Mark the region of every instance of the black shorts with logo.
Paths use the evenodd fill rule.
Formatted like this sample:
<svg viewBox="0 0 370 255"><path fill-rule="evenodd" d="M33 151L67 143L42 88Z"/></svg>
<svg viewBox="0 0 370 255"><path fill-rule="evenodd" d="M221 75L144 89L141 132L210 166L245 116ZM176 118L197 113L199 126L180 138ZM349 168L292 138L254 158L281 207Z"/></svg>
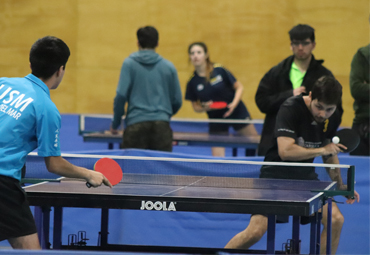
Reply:
<svg viewBox="0 0 370 255"><path fill-rule="evenodd" d="M25 192L20 185L19 181L13 178L4 176L0 176L0 241L5 240L11 238L19 237L32 234L37 233L36 225L27 200L27 196Z"/></svg>

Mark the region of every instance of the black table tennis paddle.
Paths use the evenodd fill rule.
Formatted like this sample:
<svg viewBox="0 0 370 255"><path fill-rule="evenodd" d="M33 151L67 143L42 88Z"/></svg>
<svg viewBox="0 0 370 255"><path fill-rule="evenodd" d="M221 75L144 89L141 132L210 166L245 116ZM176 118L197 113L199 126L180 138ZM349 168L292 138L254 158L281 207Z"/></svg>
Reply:
<svg viewBox="0 0 370 255"><path fill-rule="evenodd" d="M336 135L339 139L338 143L342 144L347 147L347 150L344 150L343 148L343 152L350 152L357 148L360 142L360 137L357 133L357 132L351 129L349 129L343 128L345 129L341 129L336 132ZM338 139L334 139L335 138L334 136L333 141Z"/></svg>

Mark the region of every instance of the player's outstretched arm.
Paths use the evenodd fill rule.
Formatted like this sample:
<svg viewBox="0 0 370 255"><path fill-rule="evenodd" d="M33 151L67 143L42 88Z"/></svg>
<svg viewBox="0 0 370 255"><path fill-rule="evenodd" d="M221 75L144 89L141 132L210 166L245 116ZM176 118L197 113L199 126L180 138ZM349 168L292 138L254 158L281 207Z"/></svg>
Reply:
<svg viewBox="0 0 370 255"><path fill-rule="evenodd" d="M305 148L300 146L295 143L295 139L288 137L281 136L277 138L278 146L278 152L281 159L285 161L297 161L304 160L312 158L319 156L321 156L323 152L323 148Z"/></svg>
<svg viewBox="0 0 370 255"><path fill-rule="evenodd" d="M107 179L103 174L81 167L76 166L70 163L66 160L60 156L54 157L46 157L44 158L46 166L49 172L59 175L71 178L79 178L84 179L88 182L94 187L101 186L103 184L107 186L112 187L111 183Z"/></svg>
<svg viewBox="0 0 370 255"><path fill-rule="evenodd" d="M229 104L228 105L228 111L222 116L225 118L231 115L236 107L237 107L241 99L244 89L244 88L241 82L237 81L236 81L233 86L233 87L235 91L235 95L232 102Z"/></svg>
<svg viewBox="0 0 370 255"><path fill-rule="evenodd" d="M354 191L354 198L347 198L346 203L348 204L352 204L357 201L358 203L360 200L360 195L356 192L358 191Z"/></svg>
<svg viewBox="0 0 370 255"><path fill-rule="evenodd" d="M347 148L344 145L331 143L323 147L317 148L305 148L296 144L294 138L281 136L277 138L279 155L282 160L297 161L304 160L312 158L319 156L324 156L335 155Z"/></svg>
<svg viewBox="0 0 370 255"><path fill-rule="evenodd" d="M119 132L119 130L118 129L114 129L111 124L110 128L110 132L113 134L118 134ZM123 130L122 129L122 131L123 131Z"/></svg>
<svg viewBox="0 0 370 255"><path fill-rule="evenodd" d="M326 170L332 181L336 181L339 189L344 190L348 189L347 188L346 185L344 185L342 180L340 168L333 168L327 167ZM322 158L324 163L329 164L339 164L339 160L337 155L334 155L330 156L323 156Z"/></svg>
<svg viewBox="0 0 370 255"><path fill-rule="evenodd" d="M347 185L344 185L342 180L341 173L339 168L331 169L333 168L326 168L326 170L332 180L337 182L339 189L346 190L347 190ZM337 155L332 155L334 156L327 157L323 157L323 162L327 164L339 164L339 160ZM360 196L355 190L354 192L354 196L353 198L349 198L347 197L346 203L348 204L352 204L356 201L359 202L360 200Z"/></svg>

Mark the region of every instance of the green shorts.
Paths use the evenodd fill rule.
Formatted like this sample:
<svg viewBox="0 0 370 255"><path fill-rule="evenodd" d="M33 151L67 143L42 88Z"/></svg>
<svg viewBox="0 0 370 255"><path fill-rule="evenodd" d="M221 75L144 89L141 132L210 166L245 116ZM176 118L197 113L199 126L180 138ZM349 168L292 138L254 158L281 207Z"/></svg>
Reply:
<svg viewBox="0 0 370 255"><path fill-rule="evenodd" d="M172 152L172 146L173 134L169 122L165 121L146 121L137 123L136 123L127 127L124 131L122 148L127 148L146 149Z"/></svg>

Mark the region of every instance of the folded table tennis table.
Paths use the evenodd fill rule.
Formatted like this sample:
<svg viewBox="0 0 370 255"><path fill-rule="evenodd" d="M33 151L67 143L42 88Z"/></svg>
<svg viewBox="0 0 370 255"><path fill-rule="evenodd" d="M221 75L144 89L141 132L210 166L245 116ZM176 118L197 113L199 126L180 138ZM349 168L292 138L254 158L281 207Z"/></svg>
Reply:
<svg viewBox="0 0 370 255"><path fill-rule="evenodd" d="M102 208L100 249L106 250L119 249L119 245L108 244L108 231L109 209L125 209L162 211L204 212L227 213L260 214L268 215L267 247L266 254L275 254L275 230L276 215L293 215L292 245L289 249L295 253L300 253L299 234L299 223L301 215L310 217L310 254L319 254L320 240L320 228L321 214L319 210L325 202L325 191L336 190L336 182L267 179L201 176L144 174L124 174L122 182L112 188L102 187L95 189L88 189L82 180L62 178L60 182L44 182L25 187L30 205L36 206L35 211L35 219L37 223L40 240L44 248L49 248L50 206L54 208L53 249L59 249L63 248L61 240L63 207Z"/></svg>

